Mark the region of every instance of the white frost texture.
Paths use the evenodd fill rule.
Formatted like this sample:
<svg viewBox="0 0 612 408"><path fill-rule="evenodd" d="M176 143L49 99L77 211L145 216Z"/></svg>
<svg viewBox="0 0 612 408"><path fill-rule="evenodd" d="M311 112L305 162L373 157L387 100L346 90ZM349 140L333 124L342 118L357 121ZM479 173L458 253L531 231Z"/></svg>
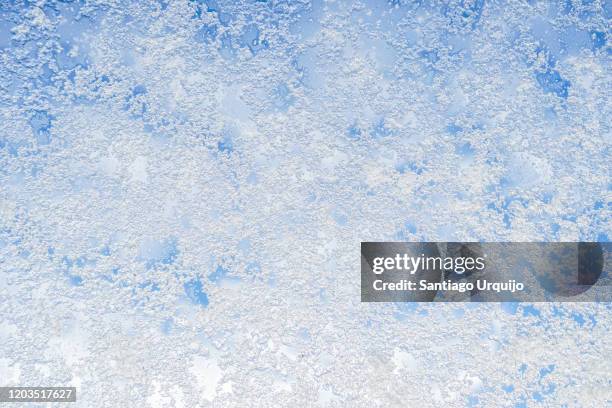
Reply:
<svg viewBox="0 0 612 408"><path fill-rule="evenodd" d="M338 0L0 0L0 386L77 386L77 403L10 405L36 407L603 407L612 405L611 303L380 303L360 303L360 241L609 241L612 226L611 133L611 0L394 0L346 1Z"/></svg>

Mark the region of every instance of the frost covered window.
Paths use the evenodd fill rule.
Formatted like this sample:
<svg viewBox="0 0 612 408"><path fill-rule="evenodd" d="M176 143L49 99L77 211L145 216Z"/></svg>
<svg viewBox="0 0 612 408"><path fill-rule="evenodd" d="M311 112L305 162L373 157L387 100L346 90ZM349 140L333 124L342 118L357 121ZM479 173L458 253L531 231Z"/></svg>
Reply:
<svg viewBox="0 0 612 408"><path fill-rule="evenodd" d="M374 0L140 0L0 0L0 387L75 387L77 407L375 407L606 406L610 401L610 303L360 303L358 247L362 241L591 241L608 242L612 231L611 127L610 1Z"/></svg>

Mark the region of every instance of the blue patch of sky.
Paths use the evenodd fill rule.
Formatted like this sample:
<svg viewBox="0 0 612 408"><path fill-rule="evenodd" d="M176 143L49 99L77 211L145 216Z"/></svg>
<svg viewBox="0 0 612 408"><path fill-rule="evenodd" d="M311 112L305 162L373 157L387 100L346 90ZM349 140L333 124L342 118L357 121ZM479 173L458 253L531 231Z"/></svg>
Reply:
<svg viewBox="0 0 612 408"><path fill-rule="evenodd" d="M220 11L218 14L218 19L221 24L221 25L225 26L229 26L229 25L232 21L234 18L231 13Z"/></svg>
<svg viewBox="0 0 612 408"><path fill-rule="evenodd" d="M537 72L535 75L537 82L545 93L553 93L559 97L566 98L568 97L569 88L571 84L570 81L563 79L558 71L553 69L546 69L545 71Z"/></svg>
<svg viewBox="0 0 612 408"><path fill-rule="evenodd" d="M159 265L170 265L175 261L180 253L178 246L178 239L172 236L160 240L146 239L141 245L139 258L145 261L147 270Z"/></svg>
<svg viewBox="0 0 612 408"><path fill-rule="evenodd" d="M214 42L217 36L218 30L217 25L213 24L205 24L197 30L195 34L195 38L196 42L203 43L210 43Z"/></svg>
<svg viewBox="0 0 612 408"><path fill-rule="evenodd" d="M311 39L320 29L320 24L319 22L323 15L323 9L324 5L322 0L312 0L310 3L309 8L301 10L296 15L297 19L289 26L290 33L297 36L303 40Z"/></svg>
<svg viewBox="0 0 612 408"><path fill-rule="evenodd" d="M255 55L262 50L268 48L269 45L267 39L260 39L260 31L258 27L254 24L250 24L245 26L239 40L240 45L244 47L248 47L252 54Z"/></svg>
<svg viewBox="0 0 612 408"><path fill-rule="evenodd" d="M352 122L354 123L350 125L347 130L347 135L350 139L357 140L362 138L363 136L363 130L358 126L357 122Z"/></svg>
<svg viewBox="0 0 612 408"><path fill-rule="evenodd" d="M387 137L393 135L393 131L388 127L386 126L384 117L380 117L372 126L371 133L372 137L376 138L380 138Z"/></svg>
<svg viewBox="0 0 612 408"><path fill-rule="evenodd" d="M413 315L417 311L418 303L416 302L404 302L396 304L396 310L394 313L394 317L398 320L402 321L406 319L409 315Z"/></svg>
<svg viewBox="0 0 612 408"><path fill-rule="evenodd" d="M160 289L157 283L149 281L146 281L139 284L138 285L139 288L142 289L147 289L154 292L158 292L161 290Z"/></svg>
<svg viewBox="0 0 612 408"><path fill-rule="evenodd" d="M416 225L409 221L407 221L404 223L404 227L406 231L412 234L414 234L417 232L417 228Z"/></svg>
<svg viewBox="0 0 612 408"><path fill-rule="evenodd" d="M220 152L228 154L230 154L234 151L233 142L231 136L227 135L226 135L222 137L222 139L217 143L217 147Z"/></svg>
<svg viewBox="0 0 612 408"><path fill-rule="evenodd" d="M161 324L161 330L163 334L168 335L170 334L174 326L174 323L172 318L166 318L168 319L164 319Z"/></svg>
<svg viewBox="0 0 612 408"><path fill-rule="evenodd" d="M542 379L546 377L546 376L550 374L555 370L556 366L555 364L550 364L545 367L544 367L539 370L539 375L540 379Z"/></svg>
<svg viewBox="0 0 612 408"><path fill-rule="evenodd" d="M272 92L272 99L273 107L278 111L285 112L295 103L295 98L290 91L286 83L279 83Z"/></svg>
<svg viewBox="0 0 612 408"><path fill-rule="evenodd" d="M541 393L544 395L549 395L553 394L556 390L557 389L557 385L554 383L550 383L543 387L542 386Z"/></svg>
<svg viewBox="0 0 612 408"><path fill-rule="evenodd" d="M332 212L332 217L336 223L338 225L342 226L346 226L348 222L348 218L346 214L341 211L335 208Z"/></svg>
<svg viewBox="0 0 612 408"><path fill-rule="evenodd" d="M42 110L35 110L32 114L29 120L29 123L32 129L34 136L39 144L43 145L51 143L51 131L53 116L46 111Z"/></svg>
<svg viewBox="0 0 612 408"><path fill-rule="evenodd" d="M238 243L238 249L244 254L248 254L250 251L251 245L251 241L247 238L242 238Z"/></svg>
<svg viewBox="0 0 612 408"><path fill-rule="evenodd" d="M463 131L463 129L462 127L452 123L447 125L446 130L449 134L456 135Z"/></svg>
<svg viewBox="0 0 612 408"><path fill-rule="evenodd" d="M592 48L593 50L597 50L603 48L606 44L606 34L605 32L597 31L592 31L590 32Z"/></svg>
<svg viewBox="0 0 612 408"><path fill-rule="evenodd" d="M256 275L260 273L261 271L261 267L259 263L260 262L252 261L247 264L245 268L245 272L251 275Z"/></svg>
<svg viewBox="0 0 612 408"><path fill-rule="evenodd" d="M209 280L214 283L219 283L222 279L226 278L228 273L228 269L225 268L220 265L215 269L215 271L209 274L208 277Z"/></svg>
<svg viewBox="0 0 612 408"><path fill-rule="evenodd" d="M473 30L476 29L481 18L485 7L485 0L461 0L459 4L447 2L440 8L442 15L449 18L451 26L460 27L468 27Z"/></svg>
<svg viewBox="0 0 612 408"><path fill-rule="evenodd" d="M201 18L204 12L210 13L219 12L220 10L220 6L216 0L191 0L191 3L196 5L195 6L193 18Z"/></svg>
<svg viewBox="0 0 612 408"><path fill-rule="evenodd" d="M81 276L75 275L70 275L69 278L71 285L76 286L81 286L83 282L83 280Z"/></svg>
<svg viewBox="0 0 612 408"><path fill-rule="evenodd" d="M571 316L574 321L581 327L584 326L584 325L586 321L581 313L573 312Z"/></svg>
<svg viewBox="0 0 612 408"><path fill-rule="evenodd" d="M458 145L455 149L456 153L462 156L467 157L473 157L475 153L475 148L469 142L465 142L465 143Z"/></svg>
<svg viewBox="0 0 612 408"><path fill-rule="evenodd" d="M404 174L408 172L409 171L418 175L420 175L423 173L424 169L423 167L416 164L415 162L411 161L403 161L396 165L395 168L400 174Z"/></svg>
<svg viewBox="0 0 612 408"><path fill-rule="evenodd" d="M515 315L518 309L519 303L517 302L504 302L499 306L503 309L502 310L509 314Z"/></svg>
<svg viewBox="0 0 612 408"><path fill-rule="evenodd" d="M198 278L194 278L185 282L183 286L185 293L187 297L193 304L198 305L203 307L207 307L209 303L209 300L207 295L203 289L202 281Z"/></svg>
<svg viewBox="0 0 612 408"><path fill-rule="evenodd" d="M234 60L236 56L236 51L234 47L231 35L228 33L223 33L220 38L220 44L219 53L225 60L230 61Z"/></svg>
<svg viewBox="0 0 612 408"><path fill-rule="evenodd" d="M541 313L539 309L532 305L524 305L523 304L522 309L523 316L531 316L540 317Z"/></svg>

